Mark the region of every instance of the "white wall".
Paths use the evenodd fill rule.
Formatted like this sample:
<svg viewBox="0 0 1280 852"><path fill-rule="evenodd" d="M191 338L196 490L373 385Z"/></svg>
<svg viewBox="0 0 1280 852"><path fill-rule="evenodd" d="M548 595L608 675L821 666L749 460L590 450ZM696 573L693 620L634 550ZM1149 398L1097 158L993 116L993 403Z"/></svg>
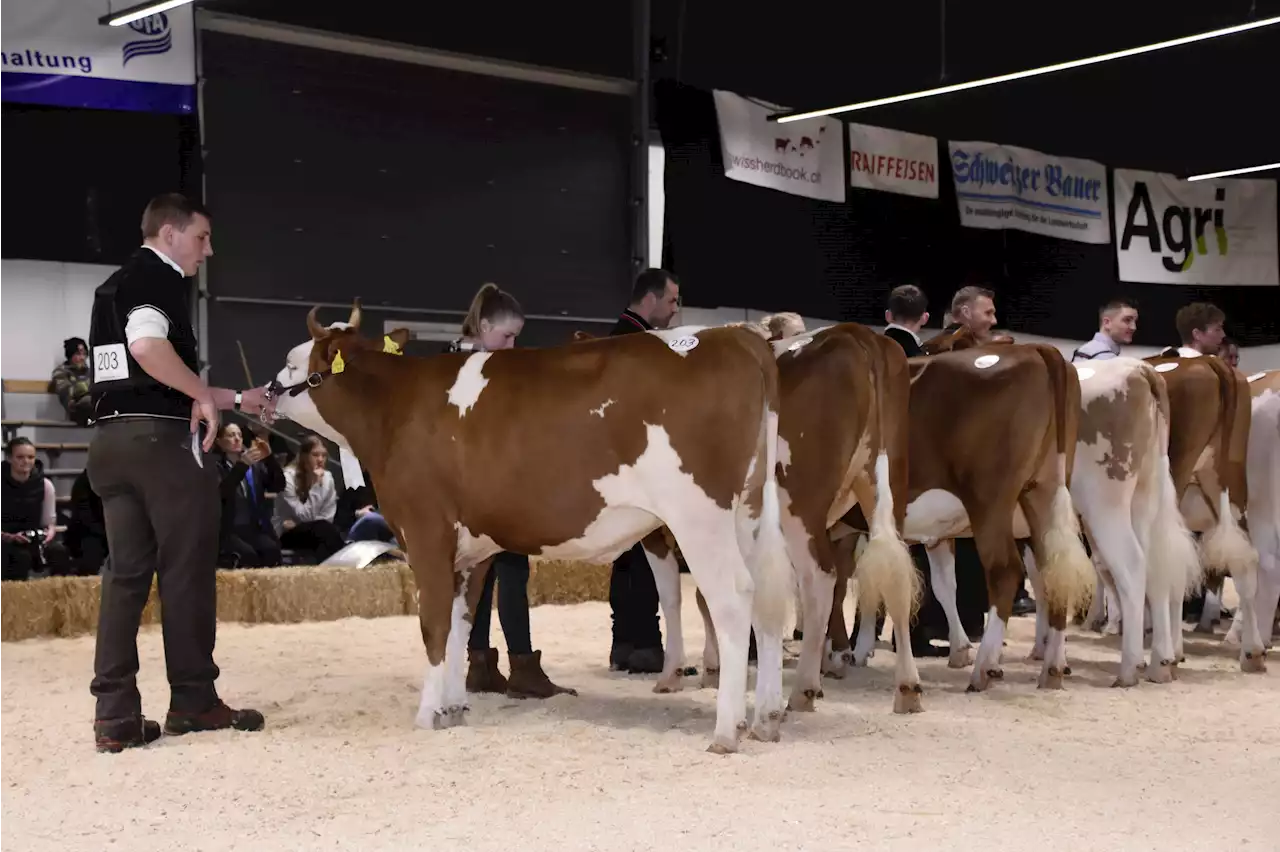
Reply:
<svg viewBox="0 0 1280 852"><path fill-rule="evenodd" d="M5 259L0 264L0 375L7 379L48 379L52 371L64 358L62 342L73 335L88 340L94 290L116 270L114 266Z"/></svg>

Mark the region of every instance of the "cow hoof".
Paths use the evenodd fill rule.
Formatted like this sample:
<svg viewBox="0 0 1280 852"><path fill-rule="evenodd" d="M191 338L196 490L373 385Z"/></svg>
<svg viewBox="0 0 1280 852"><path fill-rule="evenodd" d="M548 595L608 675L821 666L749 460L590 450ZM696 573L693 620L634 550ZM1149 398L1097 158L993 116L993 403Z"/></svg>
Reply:
<svg viewBox="0 0 1280 852"><path fill-rule="evenodd" d="M828 659L824 661L822 669L822 675L836 679L844 679L848 673L849 659L844 659L832 660Z"/></svg>
<svg viewBox="0 0 1280 852"><path fill-rule="evenodd" d="M681 670L678 670L670 676L664 676L657 682L653 688L653 693L664 694L673 693L681 691L683 687Z"/></svg>
<svg viewBox="0 0 1280 852"><path fill-rule="evenodd" d="M720 738L716 738L708 748L707 751L712 754L721 755L735 754L738 750L738 745L736 741L727 742Z"/></svg>
<svg viewBox="0 0 1280 852"><path fill-rule="evenodd" d="M816 690L808 689L810 690L798 691L793 693L789 700L787 709L799 712L815 712L815 706Z"/></svg>
<svg viewBox="0 0 1280 852"><path fill-rule="evenodd" d="M948 667L952 669L961 669L966 668L973 664L974 657L974 653L972 645L967 645L960 648L952 650L949 655L948 662Z"/></svg>
<svg viewBox="0 0 1280 852"><path fill-rule="evenodd" d="M1245 673L1265 673L1267 670L1264 652L1245 652L1240 661L1241 671Z"/></svg>
<svg viewBox="0 0 1280 852"><path fill-rule="evenodd" d="M698 669L694 666L687 666L678 670L678 674L682 677L690 677L698 675Z"/></svg>
<svg viewBox="0 0 1280 852"><path fill-rule="evenodd" d="M466 722L465 714L469 708L465 705L457 705L433 711L429 719L419 716L416 723L421 728L433 730L442 730L454 727L465 726Z"/></svg>
<svg viewBox="0 0 1280 852"><path fill-rule="evenodd" d="M701 688L719 689L719 669L706 668L703 673L701 679Z"/></svg>
<svg viewBox="0 0 1280 852"><path fill-rule="evenodd" d="M825 693L820 687L816 692L816 698L821 699L825 698Z"/></svg>
<svg viewBox="0 0 1280 852"><path fill-rule="evenodd" d="M748 735L750 739L762 742L780 742L780 727L782 719L782 714L779 710L768 714L767 718L756 720Z"/></svg>
<svg viewBox="0 0 1280 852"><path fill-rule="evenodd" d="M1138 676L1136 672L1129 674L1121 674L1112 684L1112 688L1128 688L1137 686L1138 682Z"/></svg>
<svg viewBox="0 0 1280 852"><path fill-rule="evenodd" d="M975 667L969 688L968 687L967 692L981 692L987 690L990 686L992 680L998 679L1003 677L1003 672L997 669L988 669L984 670Z"/></svg>
<svg viewBox="0 0 1280 852"><path fill-rule="evenodd" d="M1064 669L1064 676L1070 676L1073 674L1071 666L1067 665Z"/></svg>
<svg viewBox="0 0 1280 852"><path fill-rule="evenodd" d="M1064 676L1061 668L1051 666L1043 670L1038 681L1038 688L1043 689L1060 690L1065 688L1064 683Z"/></svg>
<svg viewBox="0 0 1280 852"><path fill-rule="evenodd" d="M923 712L922 699L922 689L918 683L913 685L907 684L898 685L895 695L893 710L895 714L907 714Z"/></svg>
<svg viewBox="0 0 1280 852"><path fill-rule="evenodd" d="M1173 660L1162 660L1148 667L1147 672L1147 678L1150 682L1158 684L1167 684L1174 681Z"/></svg>
<svg viewBox="0 0 1280 852"><path fill-rule="evenodd" d="M993 680L1002 680L1004 677L1003 669L993 668L992 669L988 669L986 673L989 678Z"/></svg>
<svg viewBox="0 0 1280 852"><path fill-rule="evenodd" d="M1173 680L1175 681L1179 679L1179 664L1176 660L1170 664L1170 673Z"/></svg>
<svg viewBox="0 0 1280 852"><path fill-rule="evenodd" d="M1044 661L1044 647L1037 645L1031 651L1028 656L1028 661Z"/></svg>

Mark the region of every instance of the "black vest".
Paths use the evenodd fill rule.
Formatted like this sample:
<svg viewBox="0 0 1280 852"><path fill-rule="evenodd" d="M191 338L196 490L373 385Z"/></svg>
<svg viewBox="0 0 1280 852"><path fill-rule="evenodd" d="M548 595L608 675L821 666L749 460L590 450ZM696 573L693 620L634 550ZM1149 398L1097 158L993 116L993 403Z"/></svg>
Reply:
<svg viewBox="0 0 1280 852"><path fill-rule="evenodd" d="M91 393L95 420L108 420L117 416L144 416L189 419L192 401L186 395L155 380L142 369L129 350L125 329L130 311L146 305L162 312L169 321L168 340L188 368L199 373L197 341L191 324L187 280L149 249L140 247L125 264L95 291L89 340L92 376ZM121 358L127 366L127 378L99 382L100 371L105 367L116 367Z"/></svg>
<svg viewBox="0 0 1280 852"><path fill-rule="evenodd" d="M12 533L39 530L44 521L45 477L38 465L25 482L18 482L12 478L10 465L5 461L3 469L3 488L2 495L3 531Z"/></svg>

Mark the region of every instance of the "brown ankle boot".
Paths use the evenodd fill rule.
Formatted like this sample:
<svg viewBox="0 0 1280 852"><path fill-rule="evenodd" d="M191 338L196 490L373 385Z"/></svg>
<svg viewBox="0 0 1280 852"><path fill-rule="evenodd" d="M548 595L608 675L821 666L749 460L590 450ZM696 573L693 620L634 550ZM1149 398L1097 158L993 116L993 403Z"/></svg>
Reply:
<svg viewBox="0 0 1280 852"><path fill-rule="evenodd" d="M540 662L541 651L535 651L530 654L510 654L510 676L507 689L507 696L514 698L547 698L560 694L577 695L576 690L558 686L551 681L542 669Z"/></svg>
<svg viewBox="0 0 1280 852"><path fill-rule="evenodd" d="M491 693L506 694L509 684L498 669L498 650L491 648L481 650L468 650L469 666L465 684L467 693Z"/></svg>

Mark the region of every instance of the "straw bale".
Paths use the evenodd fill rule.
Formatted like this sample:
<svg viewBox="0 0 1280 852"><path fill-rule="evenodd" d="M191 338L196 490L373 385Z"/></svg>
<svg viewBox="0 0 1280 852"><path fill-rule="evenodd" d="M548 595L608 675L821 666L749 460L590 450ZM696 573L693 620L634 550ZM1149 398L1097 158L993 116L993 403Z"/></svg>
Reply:
<svg viewBox="0 0 1280 852"><path fill-rule="evenodd" d="M4 641L17 641L35 637L51 635L56 631L58 615L57 585L49 580L7 581L0 584L0 638Z"/></svg>
<svg viewBox="0 0 1280 852"><path fill-rule="evenodd" d="M252 616L258 623L288 623L304 621L324 621L350 617L370 618L402 614L404 610L404 591L400 572L396 565L374 564L361 569L341 567L284 567L252 572L253 593Z"/></svg>
<svg viewBox="0 0 1280 852"><path fill-rule="evenodd" d="M531 560L531 575L529 585L529 598L531 607L546 604L569 604L609 599L611 565L576 561L545 560Z"/></svg>

